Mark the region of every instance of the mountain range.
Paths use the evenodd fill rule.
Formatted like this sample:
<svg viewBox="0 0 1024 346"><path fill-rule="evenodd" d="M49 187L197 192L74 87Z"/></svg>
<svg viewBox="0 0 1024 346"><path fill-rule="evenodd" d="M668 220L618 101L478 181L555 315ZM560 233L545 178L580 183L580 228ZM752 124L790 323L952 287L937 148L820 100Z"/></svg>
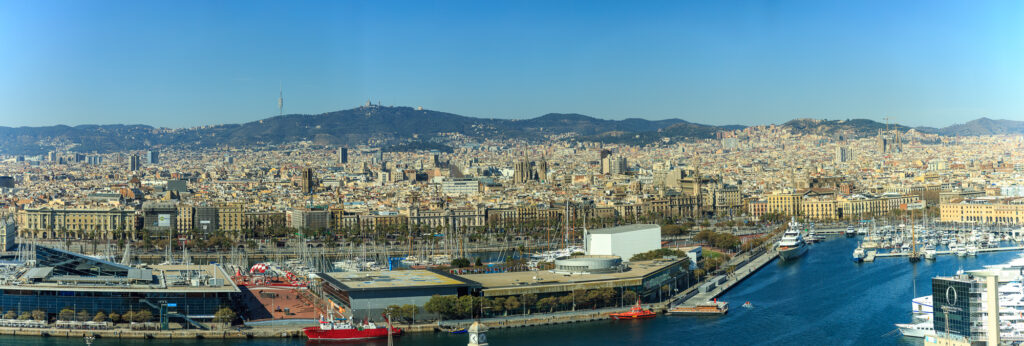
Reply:
<svg viewBox="0 0 1024 346"><path fill-rule="evenodd" d="M443 134L457 133L475 139L520 139L534 141L557 136L612 143L645 144L666 140L670 141L713 138L718 131L744 129L741 125L720 126L699 124L679 119L649 120L634 118L619 120L601 119L579 114L547 114L536 118L515 120L468 117L450 113L405 107L368 106L314 115L282 115L242 124L230 124L180 129L155 128L147 125L98 125L27 127L0 127L0 154L38 155L46 152L58 145L73 144L76 152L106 152L122 150L138 150L171 146L192 148L278 144L300 141L329 146L365 144L370 139L404 148L416 148L411 143L424 142ZM905 131L912 128L896 124L888 125L865 119L837 120L797 119L778 125L797 133L855 137L871 136L887 126ZM980 119L943 128L915 127L917 131L949 136L965 136L1003 134L1024 134L1024 121Z"/></svg>

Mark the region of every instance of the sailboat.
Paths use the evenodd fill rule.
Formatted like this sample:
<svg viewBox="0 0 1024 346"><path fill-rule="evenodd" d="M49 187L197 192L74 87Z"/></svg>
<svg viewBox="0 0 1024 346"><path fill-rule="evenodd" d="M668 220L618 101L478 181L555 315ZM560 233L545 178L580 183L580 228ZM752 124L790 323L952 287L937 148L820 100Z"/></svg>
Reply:
<svg viewBox="0 0 1024 346"><path fill-rule="evenodd" d="M914 224L913 222L911 225L911 236L910 234L911 242L911 251L909 256L909 260L912 264L921 260L921 255L918 251L918 248L916 242L916 236Z"/></svg>

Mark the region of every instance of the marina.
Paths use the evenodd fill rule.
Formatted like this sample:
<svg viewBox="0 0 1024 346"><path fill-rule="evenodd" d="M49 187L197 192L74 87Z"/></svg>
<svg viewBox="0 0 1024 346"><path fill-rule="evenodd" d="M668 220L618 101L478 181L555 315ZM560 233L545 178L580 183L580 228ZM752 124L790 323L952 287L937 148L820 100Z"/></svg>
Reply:
<svg viewBox="0 0 1024 346"><path fill-rule="evenodd" d="M1019 251L1024 250L1024 246L1005 246L1007 247L987 248L977 249L977 252L981 253L996 252L1015 251ZM904 252L887 252L885 253L876 253L875 257L905 257L910 256L910 253ZM955 251L947 250L936 250L934 255L952 255L956 256L959 254Z"/></svg>

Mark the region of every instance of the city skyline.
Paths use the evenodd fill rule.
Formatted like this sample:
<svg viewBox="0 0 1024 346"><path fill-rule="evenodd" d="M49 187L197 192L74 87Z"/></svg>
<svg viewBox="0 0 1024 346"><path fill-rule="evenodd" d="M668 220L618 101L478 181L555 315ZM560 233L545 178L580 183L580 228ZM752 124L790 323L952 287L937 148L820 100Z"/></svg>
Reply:
<svg viewBox="0 0 1024 346"><path fill-rule="evenodd" d="M773 125L797 118L834 119L861 118L884 122L883 116L903 125L941 127L981 118L1024 120L1024 104L1014 96L1024 90L1024 71L1014 63L1024 57L1024 44L1013 39L1022 33L1020 3L1000 2L967 5L953 2L836 3L809 2L724 4L652 3L641 6L611 3L363 3L313 3L304 7L257 3L245 7L232 4L168 3L4 3L0 20L0 44L11 48L0 53L6 71L0 74L0 92L8 101L0 126L33 126L124 123L176 128L255 121L276 115L279 88L284 87L284 114L317 114L355 107L368 99L386 105L421 107L480 118L531 118L550 113L579 113L603 119L678 119L710 125Z"/></svg>

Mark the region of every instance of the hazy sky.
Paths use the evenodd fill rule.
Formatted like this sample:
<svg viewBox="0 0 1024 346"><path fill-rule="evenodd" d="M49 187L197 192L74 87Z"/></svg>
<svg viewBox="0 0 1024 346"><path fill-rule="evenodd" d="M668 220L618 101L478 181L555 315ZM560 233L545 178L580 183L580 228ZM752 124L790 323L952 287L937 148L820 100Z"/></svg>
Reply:
<svg viewBox="0 0 1024 346"><path fill-rule="evenodd" d="M476 117L523 118L554 112L574 112L605 118L678 118L708 124L775 124L799 117L892 119L903 124L944 126L981 117L1024 120L1024 1L606 1L363 1L0 1L0 126L131 123L178 127L251 121L276 115L279 86L284 84L285 112L315 114L355 107L370 99L389 105L417 106Z"/></svg>

